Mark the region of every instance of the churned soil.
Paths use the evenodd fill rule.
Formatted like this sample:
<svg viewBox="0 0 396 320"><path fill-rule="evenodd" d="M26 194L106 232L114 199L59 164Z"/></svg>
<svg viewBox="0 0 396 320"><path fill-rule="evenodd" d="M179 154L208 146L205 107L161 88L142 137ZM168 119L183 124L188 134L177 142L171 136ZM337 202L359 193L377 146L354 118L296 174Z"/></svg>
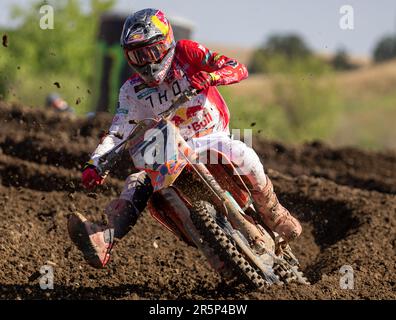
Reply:
<svg viewBox="0 0 396 320"><path fill-rule="evenodd" d="M85 263L81 254L70 241L67 232L67 217L74 209L95 220L102 219L104 206L120 192L124 178L132 171L126 158L105 185L92 192L85 191L80 184L81 165L86 161L111 121L111 117L104 113L90 119L73 119L65 115L0 102L0 253L0 299L396 299L395 271L396 231L396 154L392 152L371 152L350 148L333 149L319 142L298 146L289 146L271 141L255 141L254 147L259 154L282 202L302 223L304 230L302 236L291 245L311 285L294 284L272 287L262 292L226 287L216 273L212 271L200 252L180 241L164 229L146 212L126 237L115 246L111 262L104 270L93 269ZM48 263L54 268L54 290L41 290L39 285L40 267ZM340 289L340 268L345 265L352 266L354 273L354 290Z"/></svg>

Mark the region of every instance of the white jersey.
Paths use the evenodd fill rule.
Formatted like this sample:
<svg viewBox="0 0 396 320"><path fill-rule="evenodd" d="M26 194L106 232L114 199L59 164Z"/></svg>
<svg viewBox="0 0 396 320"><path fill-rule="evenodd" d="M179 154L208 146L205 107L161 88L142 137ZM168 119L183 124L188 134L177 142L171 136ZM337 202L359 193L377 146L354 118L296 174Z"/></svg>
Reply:
<svg viewBox="0 0 396 320"><path fill-rule="evenodd" d="M156 118L161 113L169 109L173 100L190 87L188 79L184 76L183 77L170 83L165 82L156 87L149 87L138 77L133 77L124 83L120 90L118 107L108 134L99 145L92 155L90 163L96 166L98 158L110 150L127 137L134 127L136 121L148 118ZM190 101L184 104L177 109L171 119L180 130L181 135L187 140L198 135L204 135L216 132L229 132L228 125L222 118L216 103L220 95L213 94L212 90L218 91L213 87L197 95ZM211 99L214 95L215 99Z"/></svg>
<svg viewBox="0 0 396 320"><path fill-rule="evenodd" d="M185 91L191 87L190 80L193 75L201 71L210 72L213 77L212 85L188 102L177 109L171 119L180 130L181 135L187 140L199 136L203 136L218 132L229 132L229 109L215 86L226 85L239 82L249 76L246 67L235 60L211 51L198 43L188 40L182 40L177 43L174 58L164 82L157 87L150 87L136 74L126 81L120 90L118 107L109 131L109 135L105 137L101 144L97 147L92 156L90 163L96 165L99 157L111 149L127 137L135 125L134 121L156 117L171 106L173 100Z"/></svg>

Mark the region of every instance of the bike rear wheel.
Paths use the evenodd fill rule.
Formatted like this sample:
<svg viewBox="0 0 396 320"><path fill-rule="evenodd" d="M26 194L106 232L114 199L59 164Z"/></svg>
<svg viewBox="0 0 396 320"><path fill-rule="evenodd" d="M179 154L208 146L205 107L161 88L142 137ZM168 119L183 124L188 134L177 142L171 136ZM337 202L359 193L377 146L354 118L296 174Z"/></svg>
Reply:
<svg viewBox="0 0 396 320"><path fill-rule="evenodd" d="M222 269L218 271L222 277L229 281L234 281L245 284L254 289L261 289L266 285L266 281L263 278L250 264L239 251L235 244L229 238L216 221L216 209L209 203L205 201L198 201L193 204L193 208L191 211L191 220L199 232L205 245L213 250L211 250L224 265Z"/></svg>

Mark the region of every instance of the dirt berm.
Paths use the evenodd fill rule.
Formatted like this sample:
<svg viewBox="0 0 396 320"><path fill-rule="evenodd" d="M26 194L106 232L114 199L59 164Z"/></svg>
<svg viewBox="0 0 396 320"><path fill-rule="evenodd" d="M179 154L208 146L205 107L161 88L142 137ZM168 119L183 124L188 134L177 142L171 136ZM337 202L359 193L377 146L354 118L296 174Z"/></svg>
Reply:
<svg viewBox="0 0 396 320"><path fill-rule="evenodd" d="M270 141L254 141L254 147L258 152L281 200L302 222L304 230L302 236L292 246L312 286L295 285L274 286L263 292L249 292L225 287L198 251L175 239L173 235L165 231L146 213L124 240L117 244L111 262L105 270L95 270L87 265L68 237L66 229L67 216L76 209L88 216L100 219L105 204L116 196L122 186L122 181L130 170L126 161L102 187L92 192L83 191L80 184L80 168L98 142L101 131L106 129L111 119L109 115L100 115L93 119L71 119L66 116L18 106L0 104L0 299L182 299L395 299L396 193L396 154L391 152L375 153L351 148L333 149L321 143L314 143L293 147ZM54 290L42 291L39 286L40 267L48 261L54 264ZM340 268L346 264L354 269L354 290L340 290Z"/></svg>

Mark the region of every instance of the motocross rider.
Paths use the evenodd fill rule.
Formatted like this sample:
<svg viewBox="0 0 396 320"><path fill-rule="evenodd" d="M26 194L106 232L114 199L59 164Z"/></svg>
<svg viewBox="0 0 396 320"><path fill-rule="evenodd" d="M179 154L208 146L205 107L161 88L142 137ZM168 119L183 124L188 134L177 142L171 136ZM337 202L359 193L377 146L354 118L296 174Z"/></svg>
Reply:
<svg viewBox="0 0 396 320"><path fill-rule="evenodd" d="M236 83L247 78L248 74L246 67L235 60L209 50L202 45L189 40L175 41L170 23L162 11L154 9L143 9L126 18L120 40L126 58L134 73L122 86L119 93L119 104L108 134L100 143L82 170L82 184L89 189L104 182L104 177L97 172L98 158L120 143L129 133L135 125L133 121L153 117L169 108L173 100L191 86L200 92L187 106L180 106L171 119L180 130L181 135L194 147L206 145L209 140L217 142L213 146L225 154L234 162L242 153L244 160L244 179L251 192L255 207L268 227L283 237L288 242L299 236L302 230L300 223L279 202L268 177L255 151L242 142L231 138L229 132L229 110L216 86ZM128 176L123 190L118 199L111 201L105 210L109 222L106 226L90 222L77 212L69 218L69 233L72 240L83 253L86 260L92 267L103 268L108 262L115 239L120 239L125 236L141 215L153 191L149 176L144 171Z"/></svg>

